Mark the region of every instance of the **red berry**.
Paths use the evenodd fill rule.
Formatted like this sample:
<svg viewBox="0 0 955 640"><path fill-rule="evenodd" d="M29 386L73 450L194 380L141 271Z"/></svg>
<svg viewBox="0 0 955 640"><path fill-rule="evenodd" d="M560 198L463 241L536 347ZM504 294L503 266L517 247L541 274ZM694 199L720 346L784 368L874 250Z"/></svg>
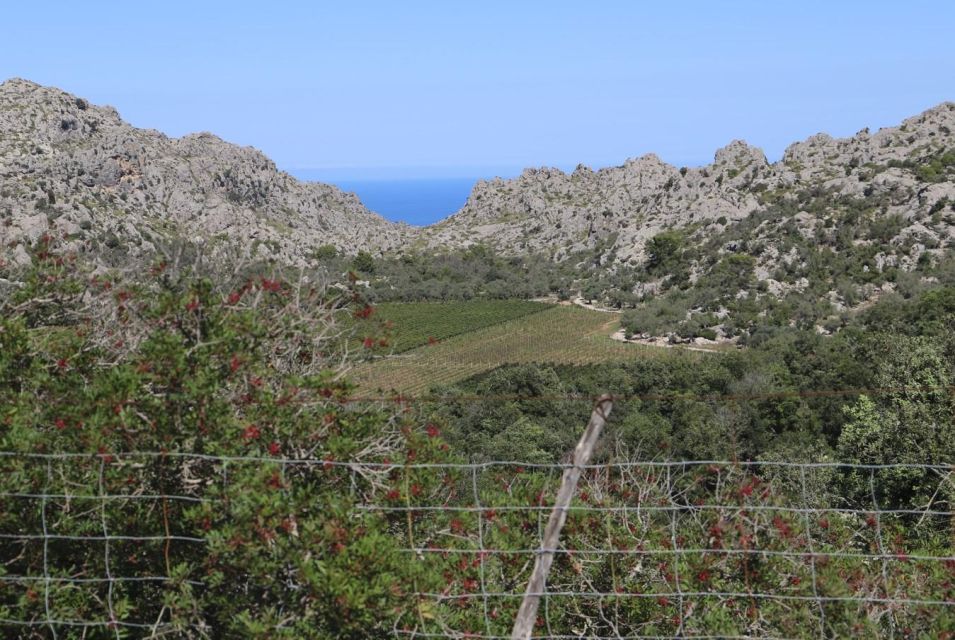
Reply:
<svg viewBox="0 0 955 640"><path fill-rule="evenodd" d="M374 313L374 309L371 305L367 305L362 308L354 312L354 317L358 319L367 319Z"/></svg>
<svg viewBox="0 0 955 640"><path fill-rule="evenodd" d="M278 292L281 290L282 284L280 280L275 279L271 279L261 278L261 285L263 290L271 292Z"/></svg>

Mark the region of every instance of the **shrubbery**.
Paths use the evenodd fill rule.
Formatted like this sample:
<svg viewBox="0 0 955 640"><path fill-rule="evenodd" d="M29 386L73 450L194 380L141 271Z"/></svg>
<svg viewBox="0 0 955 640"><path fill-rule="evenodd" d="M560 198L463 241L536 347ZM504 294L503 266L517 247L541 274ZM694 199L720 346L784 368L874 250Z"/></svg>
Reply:
<svg viewBox="0 0 955 640"><path fill-rule="evenodd" d="M186 637L377 637L408 610L408 587L416 570L396 551L402 542L379 514L356 510L363 497L387 483L385 474L363 464L410 458L426 460L437 445L393 406L351 404L352 389L342 378L341 314L348 312L349 297L333 296L309 284L267 275L219 286L188 269L159 264L145 277L82 273L70 259L55 255L44 240L34 255L34 266L24 273L7 270L0 335L0 493L27 497L0 501L0 573L25 579L0 584L0 618L26 621L53 620L138 622ZM108 581L108 576L165 578L153 581ZM19 630L43 636L44 626ZM53 583L36 579L51 574Z"/></svg>
<svg viewBox="0 0 955 640"><path fill-rule="evenodd" d="M88 272L42 242L29 269L0 269L0 534L0 620L32 624L8 627L19 637L122 637L376 638L398 633L507 635L557 483L557 468L491 462L519 458L546 465L560 461L576 439L591 409L584 398L608 391L621 396L595 461L625 463L587 470L564 533L549 585L574 596L552 596L541 632L596 634L802 636L817 618L817 595L830 597L821 635L874 635L904 628L918 637L954 627L948 610L897 604L906 598L952 601L949 566L906 556L951 556L950 520L931 515L871 513L875 506L951 509L952 490L937 473L812 470L803 475L765 461L827 460L837 454L857 463L949 463L953 457L951 297L946 287L873 309L830 340L809 331L756 329L748 352L581 367L509 366L438 394L439 402L414 406L401 399L359 402L345 378L353 317L368 317L366 301L352 291L331 293L305 280L266 273L205 278L201 269L161 263L131 275ZM642 461L712 458L758 462L656 467ZM885 393L867 399L825 394L827 389L881 387ZM683 619L673 593L702 593L686 600ZM723 274L733 279L749 270L742 262ZM869 335L878 324L897 331L888 337ZM119 627L63 625L113 621ZM466 456L482 464L448 466Z"/></svg>

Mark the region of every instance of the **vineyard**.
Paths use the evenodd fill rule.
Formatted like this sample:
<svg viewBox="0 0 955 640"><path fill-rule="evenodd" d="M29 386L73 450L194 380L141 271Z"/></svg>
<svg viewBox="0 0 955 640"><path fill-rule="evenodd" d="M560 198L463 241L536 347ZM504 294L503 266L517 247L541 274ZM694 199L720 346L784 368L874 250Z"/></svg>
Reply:
<svg viewBox="0 0 955 640"><path fill-rule="evenodd" d="M353 375L363 386L370 389L395 390L407 393L424 391L437 384L451 384L504 364L536 363L583 364L629 360L634 358L699 357L656 347L615 342L609 338L619 325L617 315L569 306L557 306L488 326L479 327L402 353L359 365ZM405 316L407 322L422 322L413 332L419 336L430 322L437 324L440 319L426 319L427 314L409 310ZM427 310L435 305L388 305L392 307L414 307ZM396 323L397 335L406 330ZM533 304L507 301L506 305ZM462 313L458 318L462 323L466 316ZM382 313L391 313L390 307Z"/></svg>
<svg viewBox="0 0 955 640"><path fill-rule="evenodd" d="M435 303L384 303L375 307L374 317L391 324L393 331L391 343L393 353L400 353L465 333L502 323L546 310L552 306L544 303L522 300L476 300Z"/></svg>

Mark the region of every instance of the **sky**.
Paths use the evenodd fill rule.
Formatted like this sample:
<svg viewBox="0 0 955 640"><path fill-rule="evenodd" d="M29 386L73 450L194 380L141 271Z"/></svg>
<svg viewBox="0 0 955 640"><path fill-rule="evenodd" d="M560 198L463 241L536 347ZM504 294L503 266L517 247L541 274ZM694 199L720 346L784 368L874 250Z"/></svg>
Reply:
<svg viewBox="0 0 955 640"><path fill-rule="evenodd" d="M342 179L510 174L526 166L611 166L652 151L677 166L709 163L716 149L739 137L762 148L773 161L789 143L823 130L838 137L897 123L955 95L955 1L691 1L421 1L383 2L265 1L64 2L5 2L0 37L0 79L22 77L116 107L128 122L176 136L208 130L230 141L259 148L285 169L310 169Z"/></svg>

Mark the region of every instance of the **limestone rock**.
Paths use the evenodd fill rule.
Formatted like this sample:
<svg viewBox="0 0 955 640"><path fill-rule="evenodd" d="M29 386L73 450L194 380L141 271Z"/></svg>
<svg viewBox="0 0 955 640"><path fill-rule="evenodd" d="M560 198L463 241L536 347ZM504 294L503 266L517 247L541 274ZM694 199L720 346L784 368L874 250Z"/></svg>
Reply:
<svg viewBox="0 0 955 640"><path fill-rule="evenodd" d="M330 243L351 254L366 249L378 252L400 246L411 231L407 226L392 223L367 210L355 196L321 183L303 183L278 170L274 163L256 149L230 144L207 132L174 139L152 130L138 129L124 122L114 108L96 106L68 93L15 78L0 85L0 214L0 241L5 245L29 242L45 232L65 235L89 251L120 250L134 254L151 252L158 243L200 238L212 255L225 251L293 264L305 264L315 247Z"/></svg>
<svg viewBox="0 0 955 640"><path fill-rule="evenodd" d="M866 128L850 138L840 139L821 133L789 146L780 161L770 164L761 150L737 139L717 151L712 164L695 168L676 168L652 154L625 161L624 165L594 171L580 165L570 176L554 169L526 169L518 179L479 181L463 209L443 222L423 230L422 238L431 247L486 242L506 252L543 251L559 259L576 250L589 249L611 239L614 254L623 260L642 260L646 241L663 230L700 223L705 226L735 221L767 208L774 200L792 198L801 190L816 189L837 196L860 198L868 194L883 194L888 205L885 215L898 214L911 221L926 217L931 210L955 201L955 185L951 180L925 185L917 173L918 165L937 154L955 148L955 103L946 102L892 127L871 134ZM818 221L814 213L795 220L804 235L812 233Z"/></svg>

